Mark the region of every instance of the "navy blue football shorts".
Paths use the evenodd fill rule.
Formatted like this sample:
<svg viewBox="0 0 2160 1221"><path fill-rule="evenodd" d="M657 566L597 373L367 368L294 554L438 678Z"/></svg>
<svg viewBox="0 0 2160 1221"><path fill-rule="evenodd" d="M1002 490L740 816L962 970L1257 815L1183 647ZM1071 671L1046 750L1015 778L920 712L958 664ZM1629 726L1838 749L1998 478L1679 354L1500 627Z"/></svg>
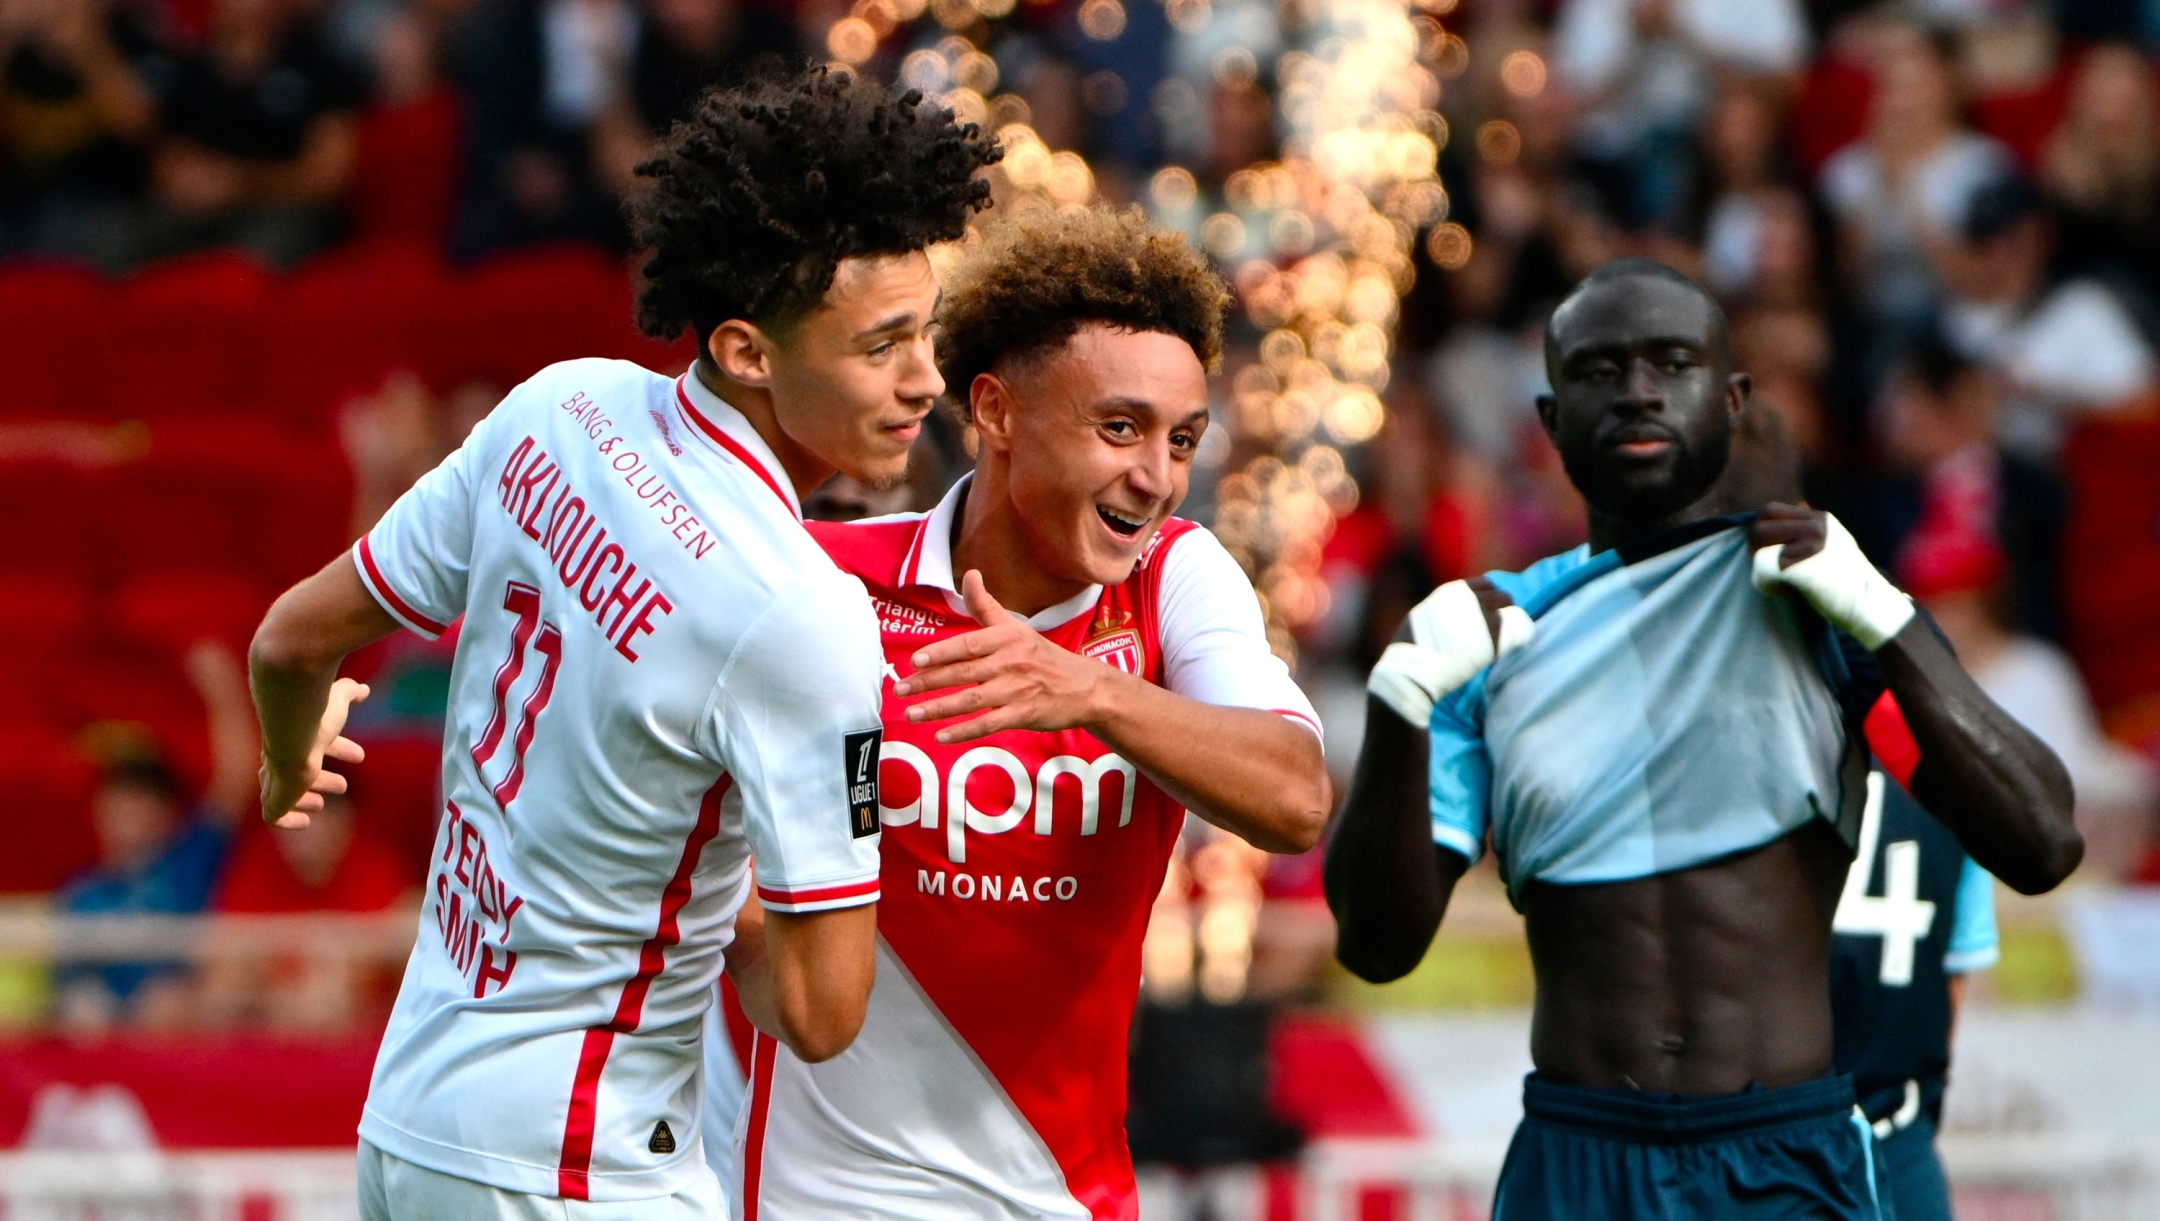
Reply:
<svg viewBox="0 0 2160 1221"><path fill-rule="evenodd" d="M1510 1145L1496 1194L1493 1221L1894 1221L1878 1197L1872 1132L1858 1112L1849 1078L1834 1076L1789 1086L1708 1097L1685 1097L1641 1091L1586 1088L1552 1083L1533 1073L1525 1080L1525 1118Z"/></svg>

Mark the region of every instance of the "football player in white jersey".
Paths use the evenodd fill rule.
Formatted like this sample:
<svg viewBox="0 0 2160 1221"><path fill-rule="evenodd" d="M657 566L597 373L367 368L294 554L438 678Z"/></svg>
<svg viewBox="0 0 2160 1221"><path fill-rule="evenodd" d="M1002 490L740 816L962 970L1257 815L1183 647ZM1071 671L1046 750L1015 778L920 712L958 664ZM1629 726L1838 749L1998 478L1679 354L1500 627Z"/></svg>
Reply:
<svg viewBox="0 0 2160 1221"><path fill-rule="evenodd" d="M922 419L942 389L927 331L939 290L924 248L957 237L989 192L975 172L997 158L995 144L938 107L851 76L819 73L704 96L641 171L655 181L631 211L645 261L639 324L658 338L693 331L702 349L693 370L672 380L623 361L567 361L522 384L349 552L281 597L258 632L250 660L264 743L263 812L290 827L344 784L323 762L360 757L336 732L359 689L334 677L344 655L401 627L434 636L461 622L445 735L442 812L416 945L377 1062L360 1131L361 1212L370 1221L579 1216L720 1218L725 1204L701 1153L699 1033L725 953L749 1009L806 1062L830 1058L856 1035L870 986L878 870L875 783L881 661L875 619L860 583L837 570L800 524L800 496L840 469L871 484L898 478ZM729 947L754 860L765 919L760 936Z"/></svg>
<svg viewBox="0 0 2160 1221"><path fill-rule="evenodd" d="M822 1217L1132 1219L1138 1202L1124 1128L1127 1043L1148 916L1188 809L1266 849L1301 852L1316 842L1331 800L1314 711L1269 646L1254 589L1236 562L1207 529L1175 517L1208 416L1207 368L1217 357L1225 290L1178 235L1150 230L1138 211L1006 217L951 274L940 316L940 362L981 443L977 467L933 512L811 527L836 562L872 590L891 681L884 704L883 875L877 977L861 1036L837 1058L814 1064L761 1034L751 1043L749 1096L731 1182L744 1221Z"/></svg>

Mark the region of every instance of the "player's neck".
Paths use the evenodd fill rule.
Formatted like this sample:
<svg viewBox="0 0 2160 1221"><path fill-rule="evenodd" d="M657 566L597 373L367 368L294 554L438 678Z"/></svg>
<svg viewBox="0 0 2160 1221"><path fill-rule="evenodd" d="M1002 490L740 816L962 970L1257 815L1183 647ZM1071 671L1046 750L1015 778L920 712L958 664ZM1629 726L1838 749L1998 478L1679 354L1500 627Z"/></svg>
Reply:
<svg viewBox="0 0 2160 1221"><path fill-rule="evenodd" d="M1725 480L1720 478L1702 498L1675 512L1661 516L1630 517L1604 512L1593 506L1589 508L1589 543L1593 553L1605 551L1629 542L1697 521L1731 513Z"/></svg>
<svg viewBox="0 0 2160 1221"><path fill-rule="evenodd" d="M1025 531L1011 503L1005 470L986 449L968 488L952 544L952 570L956 582L970 568L980 571L989 594L1011 612L1026 617L1070 599L1088 587L1089 582L1054 576L1035 562Z"/></svg>
<svg viewBox="0 0 2160 1221"><path fill-rule="evenodd" d="M736 382L703 359L692 365L693 373L704 387L742 414L777 459L795 491L798 501L804 501L839 469L792 439L779 425L770 391Z"/></svg>

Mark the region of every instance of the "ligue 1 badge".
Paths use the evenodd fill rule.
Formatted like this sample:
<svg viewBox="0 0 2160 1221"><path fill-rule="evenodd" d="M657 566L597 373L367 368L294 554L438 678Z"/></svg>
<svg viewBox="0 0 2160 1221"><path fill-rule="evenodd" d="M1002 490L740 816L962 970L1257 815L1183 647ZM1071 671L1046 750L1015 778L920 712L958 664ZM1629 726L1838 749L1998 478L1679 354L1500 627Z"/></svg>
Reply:
<svg viewBox="0 0 2160 1221"><path fill-rule="evenodd" d="M1135 676L1141 675L1144 665L1144 650L1138 633L1129 626L1133 617L1130 612L1114 610L1106 601L1091 626L1088 637L1081 650L1083 655L1098 660Z"/></svg>

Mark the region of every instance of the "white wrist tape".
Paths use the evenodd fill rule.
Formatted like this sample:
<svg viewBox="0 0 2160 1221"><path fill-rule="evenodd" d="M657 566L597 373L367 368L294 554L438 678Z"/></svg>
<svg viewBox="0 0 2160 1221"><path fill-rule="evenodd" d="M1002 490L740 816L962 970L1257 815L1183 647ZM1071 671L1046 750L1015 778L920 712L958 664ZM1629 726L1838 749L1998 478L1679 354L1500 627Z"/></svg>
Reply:
<svg viewBox="0 0 2160 1221"><path fill-rule="evenodd" d="M1510 605L1499 610L1500 640L1496 648L1476 592L1461 580L1446 583L1411 611L1409 619L1413 641L1391 643L1368 678L1368 690L1413 725L1426 726L1437 701L1464 684L1500 656L1530 641L1535 624L1521 608Z"/></svg>
<svg viewBox="0 0 2160 1221"><path fill-rule="evenodd" d="M1833 515L1825 514L1826 536L1821 551L1788 567L1779 567L1784 544L1760 548L1753 557L1753 581L1758 588L1766 591L1779 584L1799 591L1825 620L1850 634L1872 653L1893 638L1914 617L1914 604L1867 560L1848 531Z"/></svg>

